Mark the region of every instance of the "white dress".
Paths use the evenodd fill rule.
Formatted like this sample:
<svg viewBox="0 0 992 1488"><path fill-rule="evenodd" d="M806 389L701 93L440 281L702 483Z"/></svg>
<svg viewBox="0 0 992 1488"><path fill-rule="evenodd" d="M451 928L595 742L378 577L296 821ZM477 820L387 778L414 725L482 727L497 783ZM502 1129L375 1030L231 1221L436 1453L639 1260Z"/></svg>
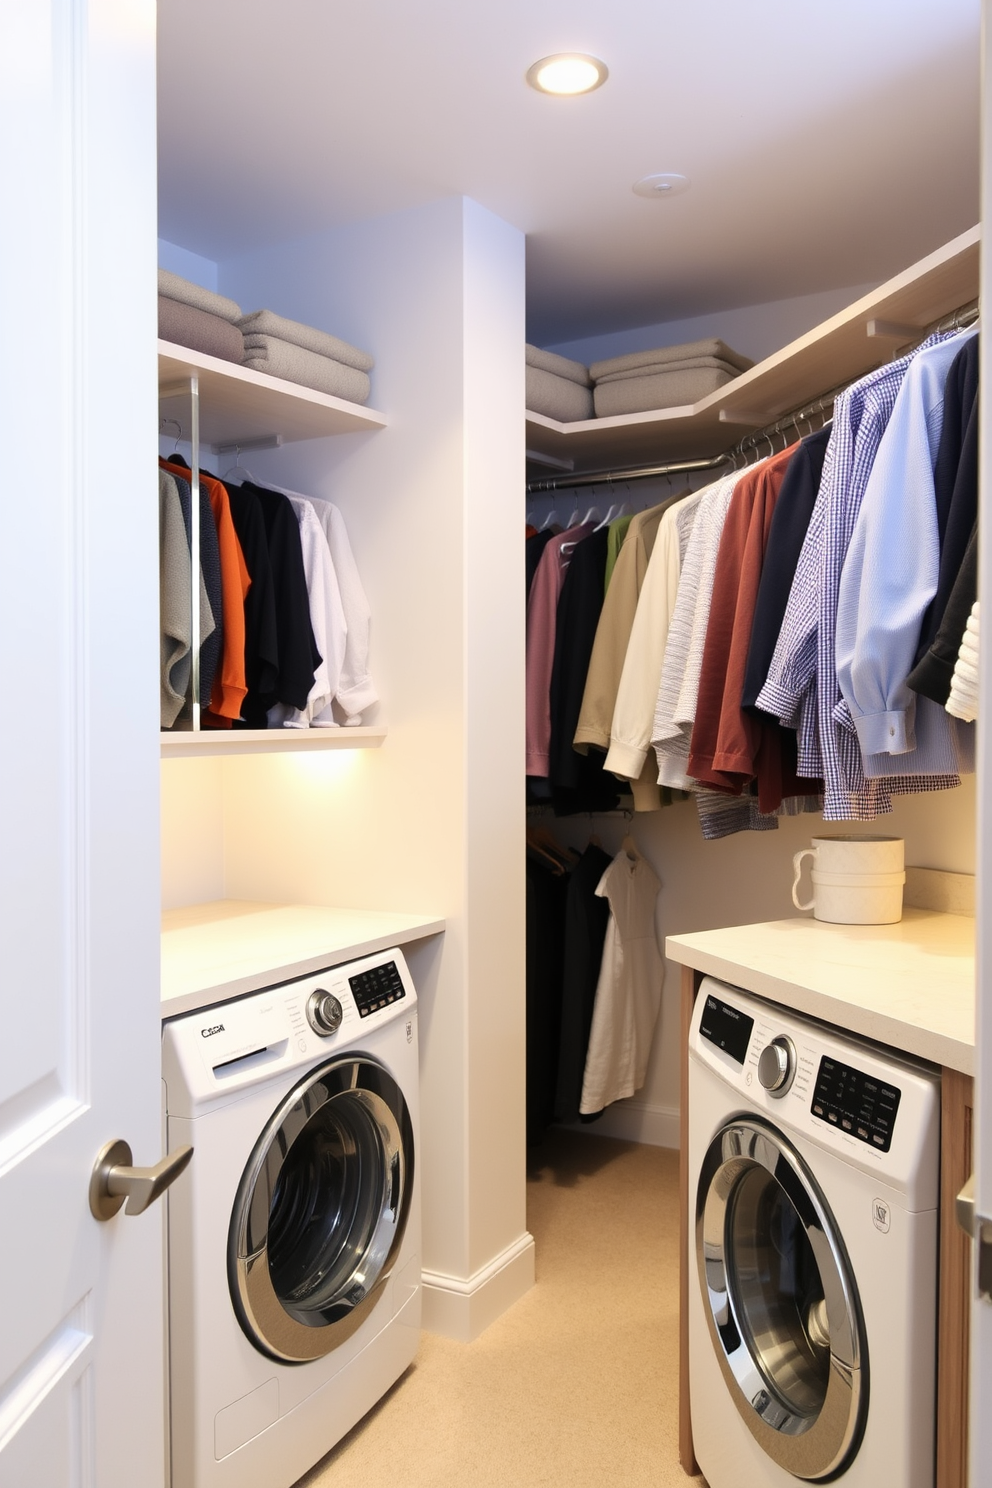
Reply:
<svg viewBox="0 0 992 1488"><path fill-rule="evenodd" d="M596 991L579 1112L592 1116L614 1101L628 1097L643 1085L660 1004L665 966L658 947L655 926L655 906L661 884L648 863L639 854L624 847L604 873L595 893L609 900L611 912Z"/></svg>

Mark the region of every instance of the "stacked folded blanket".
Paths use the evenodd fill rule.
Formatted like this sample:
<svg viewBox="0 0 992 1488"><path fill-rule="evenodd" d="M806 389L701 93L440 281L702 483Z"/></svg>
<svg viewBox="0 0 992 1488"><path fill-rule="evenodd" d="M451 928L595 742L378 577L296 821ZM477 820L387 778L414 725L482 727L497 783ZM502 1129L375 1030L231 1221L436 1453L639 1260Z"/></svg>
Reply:
<svg viewBox="0 0 992 1488"><path fill-rule="evenodd" d="M527 344L526 349L526 409L563 422L569 422L593 418L593 397L589 372L583 364Z"/></svg>
<svg viewBox="0 0 992 1488"><path fill-rule="evenodd" d="M367 402L371 389L368 374L375 364L372 357L334 336L263 309L239 318L238 324L244 337L244 365L279 378L360 404Z"/></svg>
<svg viewBox="0 0 992 1488"><path fill-rule="evenodd" d="M681 345L639 352L594 363L588 371L594 384L593 394L596 416L604 417L693 404L735 378L754 365L752 361L733 351L717 338L711 338Z"/></svg>
<svg viewBox="0 0 992 1488"><path fill-rule="evenodd" d="M158 334L161 339L229 361L241 363L244 352L243 336L236 323L241 318L241 308L232 300L214 293L163 269L158 270Z"/></svg>

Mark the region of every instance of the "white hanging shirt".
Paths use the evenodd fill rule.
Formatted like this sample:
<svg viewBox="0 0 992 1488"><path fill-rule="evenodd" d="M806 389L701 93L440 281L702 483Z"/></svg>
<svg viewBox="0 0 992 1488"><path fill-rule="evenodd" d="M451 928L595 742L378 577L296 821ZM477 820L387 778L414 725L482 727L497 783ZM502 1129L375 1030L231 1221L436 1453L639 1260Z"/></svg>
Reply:
<svg viewBox="0 0 992 1488"><path fill-rule="evenodd" d="M370 609L349 541L343 516L337 507L325 500L278 488L291 498L303 499L311 504L322 527L339 588L346 624L345 650L334 700L344 716L346 725L360 725L362 713L378 701L378 695L368 668L370 621ZM336 726L337 722L329 705L312 719L314 726Z"/></svg>
<svg viewBox="0 0 992 1488"><path fill-rule="evenodd" d="M658 947L655 926L655 907L661 884L648 863L639 854L632 857L623 849L603 874L595 894L608 899L611 911L596 992L579 1111L586 1115L595 1114L614 1101L631 1096L645 1081L650 1050L659 1011L664 977L664 963Z"/></svg>
<svg viewBox="0 0 992 1488"><path fill-rule="evenodd" d="M277 704L267 711L270 726L309 728L323 711L329 711L331 702L338 690L346 646L347 626L339 587L328 544L316 511L309 499L287 494L299 524L304 570L309 600L310 616L315 642L322 659L316 671L305 709L301 710L284 704Z"/></svg>

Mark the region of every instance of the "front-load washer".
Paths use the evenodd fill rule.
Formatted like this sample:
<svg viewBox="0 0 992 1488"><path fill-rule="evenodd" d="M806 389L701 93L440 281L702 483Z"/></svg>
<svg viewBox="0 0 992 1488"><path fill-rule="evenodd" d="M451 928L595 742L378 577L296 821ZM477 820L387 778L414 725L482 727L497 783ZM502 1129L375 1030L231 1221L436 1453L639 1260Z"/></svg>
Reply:
<svg viewBox="0 0 992 1488"><path fill-rule="evenodd" d="M784 1488L788 1483L839 1481L847 1488L933 1488L939 1161L939 1080L936 1071L706 977L696 1000L689 1036L689 1345L690 1409L696 1457L709 1488Z"/></svg>
<svg viewBox="0 0 992 1488"><path fill-rule="evenodd" d="M420 1339L421 1237L418 1162L418 1051L416 993L401 952L391 950L171 1020L162 1034L168 1149L191 1144L195 1154L186 1181L167 1196L171 1488L289 1488L373 1406L413 1360Z"/></svg>

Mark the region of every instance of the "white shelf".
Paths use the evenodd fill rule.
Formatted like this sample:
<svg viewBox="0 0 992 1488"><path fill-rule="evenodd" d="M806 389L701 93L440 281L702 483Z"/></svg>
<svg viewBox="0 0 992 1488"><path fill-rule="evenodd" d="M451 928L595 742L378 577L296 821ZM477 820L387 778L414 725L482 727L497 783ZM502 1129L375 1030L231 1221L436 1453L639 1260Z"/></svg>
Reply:
<svg viewBox="0 0 992 1488"><path fill-rule="evenodd" d="M160 734L162 759L219 755L272 754L326 750L372 749L380 747L386 737L385 727L353 727L327 728L250 730L244 729L164 732Z"/></svg>
<svg viewBox="0 0 992 1488"><path fill-rule="evenodd" d="M286 442L380 429L388 424L385 416L375 410L160 340L159 346L159 389L161 418L177 419L189 438L189 376L199 376L201 442L216 449L279 435Z"/></svg>
<svg viewBox="0 0 992 1488"><path fill-rule="evenodd" d="M889 360L901 345L911 344L930 325L978 297L980 228L974 227L694 405L606 418L564 423L527 411L527 449L572 463L576 472L619 466L711 457L732 448L740 439L839 386L859 378ZM869 335L871 322L885 323L895 334Z"/></svg>

